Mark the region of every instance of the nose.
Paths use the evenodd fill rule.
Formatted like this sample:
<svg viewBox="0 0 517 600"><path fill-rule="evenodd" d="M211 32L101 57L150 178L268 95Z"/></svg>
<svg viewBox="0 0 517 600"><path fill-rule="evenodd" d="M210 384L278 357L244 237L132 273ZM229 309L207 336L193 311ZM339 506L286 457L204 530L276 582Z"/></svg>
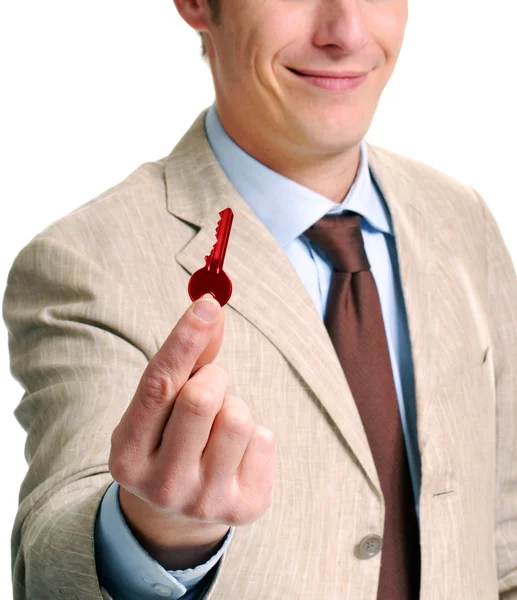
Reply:
<svg viewBox="0 0 517 600"><path fill-rule="evenodd" d="M330 46L340 49L347 54L354 53L358 53L366 44L368 40L368 29L362 11L360 0L336 0L334 1L325 3L318 20L318 25L313 40L314 44L321 47Z"/></svg>

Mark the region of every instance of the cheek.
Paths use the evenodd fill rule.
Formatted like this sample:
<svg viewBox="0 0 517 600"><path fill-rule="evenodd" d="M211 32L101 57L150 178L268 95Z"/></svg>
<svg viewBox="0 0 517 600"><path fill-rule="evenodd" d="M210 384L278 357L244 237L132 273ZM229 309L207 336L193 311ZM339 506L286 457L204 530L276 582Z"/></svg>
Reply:
<svg viewBox="0 0 517 600"><path fill-rule="evenodd" d="M248 37L246 41L246 45L242 50L242 59L246 64L243 66L251 72L247 74L260 78L263 84L268 86L275 77L274 69L279 67L278 63L283 61L277 57L284 55L284 48L293 42L286 32L277 21L271 21L259 23L258 25L247 33Z"/></svg>
<svg viewBox="0 0 517 600"><path fill-rule="evenodd" d="M368 27L371 35L382 49L388 59L396 58L400 51L403 41L408 15L406 2L401 2L389 3L388 1L384 10L379 9L377 4L373 5L378 9L373 11L368 16Z"/></svg>
<svg viewBox="0 0 517 600"><path fill-rule="evenodd" d="M296 11L281 1L275 0L271 3L266 0L263 4L259 3L246 22L246 31L241 32L246 38L246 46L244 50L247 56L258 53L261 61L273 63L278 55L282 55L285 48L292 45L298 48L303 38L303 32L307 22L303 18L303 14L300 10Z"/></svg>

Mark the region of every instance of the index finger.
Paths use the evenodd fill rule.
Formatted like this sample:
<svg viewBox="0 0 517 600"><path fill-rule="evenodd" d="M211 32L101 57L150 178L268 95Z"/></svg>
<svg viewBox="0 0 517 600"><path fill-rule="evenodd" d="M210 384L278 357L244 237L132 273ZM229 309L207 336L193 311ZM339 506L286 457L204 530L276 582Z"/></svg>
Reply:
<svg viewBox="0 0 517 600"><path fill-rule="evenodd" d="M209 344L211 340L222 310L216 299L203 297L195 301L181 317L163 344L148 364L141 378L136 392L121 420L121 425L125 441L131 448L131 452L139 456L149 456L160 443L162 435L172 410L176 397L190 376L194 367ZM207 304L214 309L215 320L210 322L204 320L193 312L195 308Z"/></svg>

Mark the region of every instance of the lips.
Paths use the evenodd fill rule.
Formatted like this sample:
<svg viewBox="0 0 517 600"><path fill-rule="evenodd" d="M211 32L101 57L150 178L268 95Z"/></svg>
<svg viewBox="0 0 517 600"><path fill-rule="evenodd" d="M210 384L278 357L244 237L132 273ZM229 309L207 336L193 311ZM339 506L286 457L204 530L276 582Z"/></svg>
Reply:
<svg viewBox="0 0 517 600"><path fill-rule="evenodd" d="M289 70L296 74L304 76L318 77L327 78L344 79L357 78L366 75L366 72L352 71L343 71L339 72L325 71L318 71L306 70L302 71L287 67Z"/></svg>
<svg viewBox="0 0 517 600"><path fill-rule="evenodd" d="M349 72L347 76L343 76L343 72L339 73L331 73L330 76L328 70L324 76L304 73L288 67L286 68L303 83L327 92L342 93L360 87L367 77L368 73L361 75L356 72L352 73ZM307 73L313 73L312 71Z"/></svg>

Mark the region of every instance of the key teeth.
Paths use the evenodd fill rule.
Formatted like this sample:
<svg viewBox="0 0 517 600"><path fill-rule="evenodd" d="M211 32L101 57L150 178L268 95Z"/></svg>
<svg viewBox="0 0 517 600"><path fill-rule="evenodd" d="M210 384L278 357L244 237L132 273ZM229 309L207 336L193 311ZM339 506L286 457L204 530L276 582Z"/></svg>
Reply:
<svg viewBox="0 0 517 600"><path fill-rule="evenodd" d="M212 258L214 254L215 248L217 244L217 242L215 242L213 246L209 255L205 256L205 260L208 260Z"/></svg>
<svg viewBox="0 0 517 600"><path fill-rule="evenodd" d="M213 246L209 255L204 257L208 267L213 259L214 261L214 256L216 248L221 241L220 238L221 237L223 221L225 216L228 217L225 222L225 224L229 222L230 217L233 217L233 213L230 212L230 209L225 209L219 212L220 218L216 225L215 234L216 240Z"/></svg>

